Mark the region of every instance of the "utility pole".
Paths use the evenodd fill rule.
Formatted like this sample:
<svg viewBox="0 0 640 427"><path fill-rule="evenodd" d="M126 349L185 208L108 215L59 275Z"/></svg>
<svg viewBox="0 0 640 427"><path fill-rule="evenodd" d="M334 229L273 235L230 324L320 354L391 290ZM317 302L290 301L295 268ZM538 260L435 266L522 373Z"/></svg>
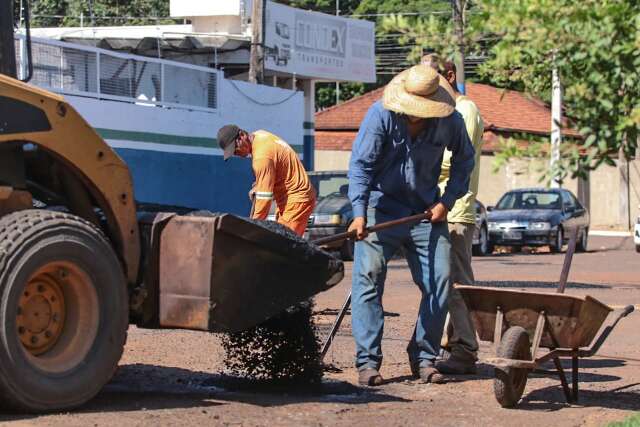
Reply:
<svg viewBox="0 0 640 427"><path fill-rule="evenodd" d="M452 7L456 38L457 40L458 52L456 60L456 77L459 93L466 94L465 81L464 59L465 55L464 31L465 23L465 12L467 0L450 0Z"/></svg>
<svg viewBox="0 0 640 427"><path fill-rule="evenodd" d="M551 144L550 169L554 175L552 178L551 187L554 188L561 188L561 183L557 174L557 167L560 160L561 129L562 113L562 93L560 79L557 67L554 64L552 71L552 107L551 130Z"/></svg>
<svg viewBox="0 0 640 427"><path fill-rule="evenodd" d="M625 153L624 146L626 144L622 144L618 152L618 167L620 179L619 196L619 223L626 230L631 230L632 226L630 195L630 172L629 161Z"/></svg>
<svg viewBox="0 0 640 427"><path fill-rule="evenodd" d="M15 53L14 32L13 9L13 0L0 0L0 73L15 78L17 77L16 70L16 60Z"/></svg>
<svg viewBox="0 0 640 427"><path fill-rule="evenodd" d="M264 58L263 53L264 37L263 28L265 0L252 0L252 7L251 21L252 31L252 41L250 53L249 83L262 83L263 77L263 64Z"/></svg>
<svg viewBox="0 0 640 427"><path fill-rule="evenodd" d="M336 83L336 105L340 103L340 84L337 80ZM336 16L339 16L340 12L340 8L339 10L340 5L340 1L338 0L336 0Z"/></svg>
<svg viewBox="0 0 640 427"><path fill-rule="evenodd" d="M90 22L92 27L95 27L95 19L93 9L93 0L89 0L89 8Z"/></svg>

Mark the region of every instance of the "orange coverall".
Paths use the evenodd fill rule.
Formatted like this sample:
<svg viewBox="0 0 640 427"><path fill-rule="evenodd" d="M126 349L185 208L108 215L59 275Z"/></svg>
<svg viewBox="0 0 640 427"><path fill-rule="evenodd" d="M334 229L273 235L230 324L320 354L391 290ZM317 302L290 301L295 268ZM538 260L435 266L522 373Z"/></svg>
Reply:
<svg viewBox="0 0 640 427"><path fill-rule="evenodd" d="M254 138L252 144L252 165L256 180L254 188L255 198L254 219L266 219L269 213L272 201L275 200L277 207L277 222L288 227L301 237L305 233L308 221L316 202L315 191L297 154L288 144L275 135L263 130L259 130L253 133Z"/></svg>

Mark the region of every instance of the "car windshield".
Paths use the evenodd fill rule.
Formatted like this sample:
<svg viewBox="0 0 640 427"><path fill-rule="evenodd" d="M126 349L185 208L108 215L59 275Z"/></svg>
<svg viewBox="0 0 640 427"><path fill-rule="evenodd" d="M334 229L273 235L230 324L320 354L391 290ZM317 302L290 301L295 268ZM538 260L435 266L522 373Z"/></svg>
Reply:
<svg viewBox="0 0 640 427"><path fill-rule="evenodd" d="M317 175L310 175L311 184L315 187L317 194L319 200L328 196L336 196L340 195L347 196L348 184L348 177L345 175Z"/></svg>
<svg viewBox="0 0 640 427"><path fill-rule="evenodd" d="M498 210L521 209L561 209L561 203L560 194L549 192L509 192L502 197L494 209Z"/></svg>

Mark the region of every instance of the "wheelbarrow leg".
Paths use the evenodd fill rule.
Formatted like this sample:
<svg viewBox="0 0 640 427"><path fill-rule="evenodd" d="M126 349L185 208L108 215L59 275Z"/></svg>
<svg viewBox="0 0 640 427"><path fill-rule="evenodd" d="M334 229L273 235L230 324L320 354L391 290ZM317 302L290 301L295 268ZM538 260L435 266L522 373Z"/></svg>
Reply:
<svg viewBox="0 0 640 427"><path fill-rule="evenodd" d="M572 399L574 403L578 401L578 395L579 391L578 387L578 383L579 375L578 377L579 365L579 359L577 354L572 355Z"/></svg>
<svg viewBox="0 0 640 427"><path fill-rule="evenodd" d="M572 396L568 384L560 359L556 356L554 356L553 359L555 366L557 370L566 399L568 403L572 403Z"/></svg>

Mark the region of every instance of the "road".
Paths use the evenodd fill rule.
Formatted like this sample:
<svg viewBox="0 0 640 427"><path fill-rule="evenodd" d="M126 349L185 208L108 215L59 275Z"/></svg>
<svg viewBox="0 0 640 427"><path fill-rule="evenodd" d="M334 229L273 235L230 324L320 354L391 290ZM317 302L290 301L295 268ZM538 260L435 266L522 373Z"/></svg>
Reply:
<svg viewBox="0 0 640 427"><path fill-rule="evenodd" d="M361 388L356 386L356 373L352 365L354 346L350 331L348 316L326 360L336 369L326 374L322 387L289 389L258 387L221 376L222 356L218 337L212 334L178 330L156 331L131 328L120 368L111 383L91 402L74 412L40 416L0 415L0 420L11 426L109 426L118 425L147 426L180 425L299 426L342 425L346 426L397 425L466 426L490 425L519 426L525 425L598 426L627 417L640 409L640 311L635 312L621 322L595 358L584 360L580 374L581 398L578 404L565 404L558 380L538 372L530 376L523 400L517 409L501 409L493 396L493 369L481 363L478 376L451 377L444 385L424 385L410 379L405 350L412 329L419 296L403 260L395 260L390 265L385 298L386 321L383 347L385 356L382 373L388 382L380 388ZM635 253L630 238L592 237L590 252L575 256L567 294L590 295L616 308L629 304L640 305L640 254ZM486 286L503 286L534 291L552 291L559 276L564 256L545 253L503 254L474 259L476 281ZM339 308L350 284L351 265L347 263L347 276L339 286L317 297L317 311ZM481 357L493 356L490 343L481 343ZM317 322L325 327L334 317L321 314Z"/></svg>

